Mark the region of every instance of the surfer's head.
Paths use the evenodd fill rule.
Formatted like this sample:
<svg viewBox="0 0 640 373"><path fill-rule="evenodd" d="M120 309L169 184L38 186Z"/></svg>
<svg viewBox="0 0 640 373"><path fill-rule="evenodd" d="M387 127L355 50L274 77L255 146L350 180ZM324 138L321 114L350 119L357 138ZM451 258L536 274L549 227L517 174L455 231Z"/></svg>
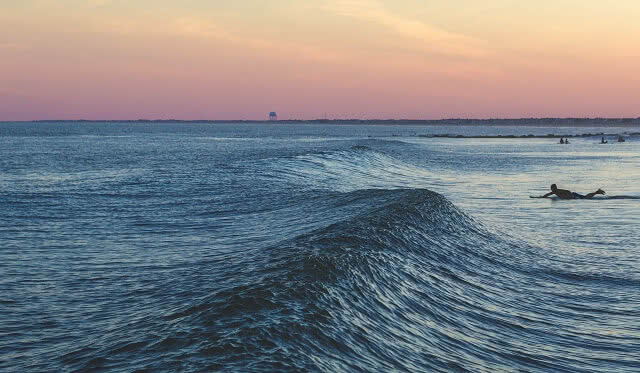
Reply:
<svg viewBox="0 0 640 373"><path fill-rule="evenodd" d="M557 188L556 184L552 184L550 187L552 191L555 191Z"/></svg>

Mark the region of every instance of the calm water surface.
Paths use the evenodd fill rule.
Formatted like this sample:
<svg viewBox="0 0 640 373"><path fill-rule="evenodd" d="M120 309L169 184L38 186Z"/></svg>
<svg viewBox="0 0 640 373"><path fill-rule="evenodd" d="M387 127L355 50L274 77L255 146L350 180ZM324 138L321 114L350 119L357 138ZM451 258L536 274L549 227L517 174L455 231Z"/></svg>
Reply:
<svg viewBox="0 0 640 373"><path fill-rule="evenodd" d="M640 366L640 141L637 128L465 127L352 125L109 123L0 123L0 371L27 371L417 371L639 372ZM570 145L556 145L556 139L459 139L418 137L431 134L500 135L552 134L623 133L625 143L598 144L600 136L572 138ZM585 194L602 187L608 196L590 200L529 199L547 192L551 183Z"/></svg>

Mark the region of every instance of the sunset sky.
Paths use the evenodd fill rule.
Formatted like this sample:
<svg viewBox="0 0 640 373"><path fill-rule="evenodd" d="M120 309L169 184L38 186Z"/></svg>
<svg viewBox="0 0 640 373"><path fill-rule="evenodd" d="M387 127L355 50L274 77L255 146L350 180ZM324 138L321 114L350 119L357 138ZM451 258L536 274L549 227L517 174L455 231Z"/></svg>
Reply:
<svg viewBox="0 0 640 373"><path fill-rule="evenodd" d="M281 119L332 118L411 118L415 119L513 117L619 117L640 116L640 0L544 0L532 1L510 0L230 0L0 0L0 120L63 119L266 119L270 111L277 111Z"/></svg>

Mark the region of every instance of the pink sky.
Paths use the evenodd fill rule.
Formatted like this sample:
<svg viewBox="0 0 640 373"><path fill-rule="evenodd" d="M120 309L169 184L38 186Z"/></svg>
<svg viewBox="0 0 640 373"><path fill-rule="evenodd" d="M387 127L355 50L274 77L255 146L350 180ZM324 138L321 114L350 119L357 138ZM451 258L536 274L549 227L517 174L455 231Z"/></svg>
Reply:
<svg viewBox="0 0 640 373"><path fill-rule="evenodd" d="M281 119L332 118L396 118L429 119L457 117L640 117L640 1L620 0L610 4L597 0L520 2L507 0L397 1L333 0L303 2L288 0L238 0L224 5L204 0L173 1L163 0L28 0L0 3L0 120L67 119L265 119L270 111L277 111Z"/></svg>

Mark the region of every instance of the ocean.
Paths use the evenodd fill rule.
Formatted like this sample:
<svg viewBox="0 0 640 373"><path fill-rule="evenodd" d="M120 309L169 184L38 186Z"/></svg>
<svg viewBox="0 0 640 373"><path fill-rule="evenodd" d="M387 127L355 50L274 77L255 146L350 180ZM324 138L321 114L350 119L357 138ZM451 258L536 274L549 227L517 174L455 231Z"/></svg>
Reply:
<svg viewBox="0 0 640 373"><path fill-rule="evenodd" d="M0 123L0 370L6 372L76 371L373 372L511 372L639 372L640 363L640 128L587 127L349 125L294 123L45 122L41 123ZM551 184L583 194L603 188L607 195L588 200L529 199L548 192ZM508 138L504 135L595 134L570 138L570 144L560 145L557 138ZM600 144L600 132L623 135L625 142ZM437 134L504 136L488 138L430 137Z"/></svg>

